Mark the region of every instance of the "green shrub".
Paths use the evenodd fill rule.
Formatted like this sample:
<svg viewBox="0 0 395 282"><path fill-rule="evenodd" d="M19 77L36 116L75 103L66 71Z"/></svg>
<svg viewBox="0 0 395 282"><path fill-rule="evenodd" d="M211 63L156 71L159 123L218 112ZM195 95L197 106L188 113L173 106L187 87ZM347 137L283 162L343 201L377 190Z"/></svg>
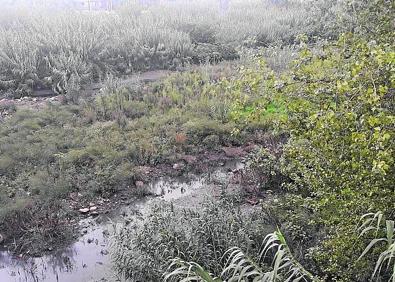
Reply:
<svg viewBox="0 0 395 282"><path fill-rule="evenodd" d="M282 186L290 180L282 173L282 169L280 157L281 155L281 145L276 145L279 147L271 148L272 152L267 148L261 148L257 149L250 153L247 162L246 174L248 175L250 179L254 181L254 183L258 183L260 189L265 190L277 191L281 190Z"/></svg>
<svg viewBox="0 0 395 282"><path fill-rule="evenodd" d="M338 45L328 48L324 57L315 56L308 50L304 50L293 74L293 80L287 82L281 91L289 96L288 119L287 127L290 133L290 140L284 150L287 173L299 188L308 190L314 200L311 204L316 213L316 220L327 228L329 233L322 251L318 251L317 258L326 273L332 277L363 280L370 268L361 269L350 261L355 262L358 255L357 238L351 235L360 215L369 210L382 210L389 213L393 206L393 188L394 174L393 142L394 132L392 126L394 122L393 100L390 94L394 87L393 67L395 62L395 54L392 46L370 42L346 35L340 39Z"/></svg>
<svg viewBox="0 0 395 282"><path fill-rule="evenodd" d="M269 115L272 123L272 128L283 131L290 137L284 148L281 164L277 166L277 170L288 179L286 187L299 194L311 215L311 224L305 226L292 217L282 219L288 224L287 230L297 240L301 240L307 230L316 229L327 235L313 246L305 246L305 251L311 258L310 262L317 273L326 279L346 281L365 281L372 272L375 257L367 256L362 260L356 260L363 250L364 244L353 231L361 214L371 210L382 210L387 217L393 213L394 194L393 190L394 174L394 106L393 94L395 83L394 78L395 50L388 40L392 38L392 30L388 30L388 17L384 15L384 19L375 22L382 35L375 41L368 41L371 37L362 32L356 35L346 34L340 37L339 42L326 45L322 53L304 46L299 54L300 58L293 63L293 69L278 78L272 75L262 76L265 71L263 64L243 70L243 75L231 89L241 95L234 103L230 117L237 123L239 128L249 128L253 122L264 120ZM369 6L368 10L376 8L365 3ZM384 9L382 5L377 10ZM281 123L281 128L275 128Z"/></svg>

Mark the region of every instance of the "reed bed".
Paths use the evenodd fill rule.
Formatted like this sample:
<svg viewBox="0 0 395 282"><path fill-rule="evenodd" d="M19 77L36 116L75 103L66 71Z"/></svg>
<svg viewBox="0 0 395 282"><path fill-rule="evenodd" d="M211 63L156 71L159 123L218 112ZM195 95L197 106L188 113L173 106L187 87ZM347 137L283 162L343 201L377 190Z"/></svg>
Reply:
<svg viewBox="0 0 395 282"><path fill-rule="evenodd" d="M237 49L242 46L252 48L263 46L292 44L298 34L307 32L306 19L307 8L305 4L296 1L275 5L268 1L249 0L245 1L234 0L226 12L220 10L216 1L176 1L150 6L141 6L135 1L131 1L113 12L100 11L92 12L69 10L48 10L43 7L29 10L22 7L9 8L0 13L0 96L11 96L18 97L28 95L34 90L50 88L59 85L66 87L71 78L76 86L103 79L110 73L116 76L120 76L151 69L175 69L186 66L191 63L215 62L238 58Z"/></svg>

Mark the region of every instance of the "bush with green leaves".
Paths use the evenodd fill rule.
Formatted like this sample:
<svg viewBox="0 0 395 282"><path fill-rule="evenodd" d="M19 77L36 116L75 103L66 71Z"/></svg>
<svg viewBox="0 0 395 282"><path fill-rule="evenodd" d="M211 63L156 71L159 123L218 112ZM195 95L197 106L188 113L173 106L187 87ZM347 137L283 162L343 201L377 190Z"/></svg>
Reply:
<svg viewBox="0 0 395 282"><path fill-rule="evenodd" d="M311 230L318 230L326 235L315 246L305 245L305 254L309 255L317 273L325 279L335 279L345 281L365 281L373 271L374 257L365 255L362 260L356 260L364 248L364 242L355 234L354 229L360 216L368 211L382 210L385 215L391 217L393 213L394 193L393 186L395 173L394 168L394 83L395 50L392 43L394 30L389 29L390 21L387 12L373 22L368 23L376 28L379 36L372 41L375 32L359 31L355 34L343 34L336 43L327 44L318 52L302 43L299 58L294 62L291 70L278 77L274 76L263 78L261 70L248 70L256 79L250 82L251 90L258 89L259 95L254 96L255 100L246 95L244 99L236 100L231 115L242 129L263 118L270 110L269 105L276 105L275 109L282 114L272 116L274 128L285 133L289 137L279 164L281 173L288 178L287 188L302 197L307 212L311 213L309 226L303 226L298 219L281 217L286 222L298 221L297 226ZM369 22L365 15L370 11L391 10L389 1L374 1L378 6L365 2L359 7L366 17L357 18L356 26L363 26Z"/></svg>
<svg viewBox="0 0 395 282"><path fill-rule="evenodd" d="M395 173L393 153L394 143L394 109L393 102L395 53L392 45L368 42L363 39L346 35L339 40L338 44L328 47L323 57L315 56L307 49L303 51L303 55L297 64L291 80L284 81L284 86L280 91L286 94L289 100L287 109L289 117L286 124L290 134L290 140L284 149L285 167L286 172L294 182L295 189L306 189L314 199L312 205L317 214L317 221L328 229L328 239L324 246L325 251L319 252L326 258L321 263L331 258L330 265L323 266L323 271L335 276L350 275L355 278L364 275L362 271L348 262L357 252L348 252L351 257L346 260L344 248L348 248L356 238L351 239L351 234L359 216L368 210L383 210L386 214L392 210L394 201L393 186ZM348 268L347 273L342 272Z"/></svg>

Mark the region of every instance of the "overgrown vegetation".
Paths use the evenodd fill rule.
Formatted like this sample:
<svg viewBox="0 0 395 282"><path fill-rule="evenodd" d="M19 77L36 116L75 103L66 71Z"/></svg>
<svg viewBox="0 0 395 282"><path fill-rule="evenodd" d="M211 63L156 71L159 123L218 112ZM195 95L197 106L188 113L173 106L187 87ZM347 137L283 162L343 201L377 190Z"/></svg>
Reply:
<svg viewBox="0 0 395 282"><path fill-rule="evenodd" d="M152 6L141 6L135 1L130 2L115 12L91 14L75 11L50 11L46 12L39 9L35 11L7 11L14 17L5 17L0 27L0 95L19 97L32 94L33 90L61 87L69 91L78 91L81 86L103 79L109 72L118 77L149 69L177 69L193 63L215 62L239 58L237 50L242 47L256 47L277 44L286 45L295 43L296 34L305 33L314 34L307 20L309 13L305 4L294 1L281 5L274 5L269 1L245 0L232 2L230 10L223 14L219 11L216 1L171 1Z"/></svg>
<svg viewBox="0 0 395 282"><path fill-rule="evenodd" d="M223 257L223 253L233 246L237 245L253 253L257 252L264 235L269 229L269 224L264 218L262 213L249 214L241 211L234 199L225 198L220 201L207 201L199 212L192 209L179 210L170 206L161 206L154 208L151 215L144 224L133 224L119 230L116 236L115 253L115 264L123 274L134 281L161 281L168 267L168 260L173 257L188 261L193 261L206 267L216 275L220 275L227 259Z"/></svg>
<svg viewBox="0 0 395 282"><path fill-rule="evenodd" d="M22 16L19 21L7 21L2 25L0 45L1 87L4 94L26 95L33 89L63 85L74 98L72 104L50 105L39 111L22 110L13 104L3 104L0 110L12 113L0 125L0 230L6 230L6 238L29 238L26 231L37 230L31 242L52 240L52 233L62 238L63 230L58 227L69 215L67 210L60 214L44 213L60 206L47 204L54 199L65 199L72 192L78 192L88 199L98 195L109 196L123 189L136 194L135 183L143 178L141 167L177 162L186 154L195 155L224 146L237 146L251 142L258 146L251 152L240 182L255 197L276 194L263 199L262 209L248 214L240 210L240 202L226 198L206 204L201 210L180 210L172 206L160 206L140 225L126 226L117 233L114 245L116 268L131 281L251 281L361 281L394 279L394 248L395 174L394 143L395 35L393 26L394 2L387 0L362 1L317 1L276 5L254 1L235 1L228 12L220 15L207 3L175 6L168 4L146 8L131 4L116 12L100 16L79 14L68 22L69 12L44 20L36 15ZM152 85L117 85L117 76L152 68L173 68L206 61L214 63L240 56L239 65L230 64L178 73ZM107 83L98 94L84 97L79 96L81 84L107 77ZM44 209L36 209L38 219L32 216L30 207L42 204ZM329 20L318 25L317 14ZM18 252L29 248L19 244ZM10 228L18 223L18 232Z"/></svg>
<svg viewBox="0 0 395 282"><path fill-rule="evenodd" d="M212 71L203 69L174 75L153 85L135 85L117 87L114 81L108 83L101 94L80 100L80 105L49 105L40 111L19 109L0 125L0 172L2 193L0 197L1 208L0 221L2 226L9 223L8 216L18 210L29 211L24 207L55 199L65 199L73 192L77 192L87 199L99 196L109 197L114 193L125 190L131 195L136 192L135 185L136 181L145 179L145 174L141 170L142 166L152 166L180 161L185 154L196 155L205 149L218 150L223 146L234 146L256 137L246 131L236 136L231 135L236 124L229 117L233 99L231 92L225 96L223 91L229 91L238 80L239 75L232 66L224 65L222 69L217 67ZM15 230L7 227L5 236L10 239L15 238ZM229 78L217 80L224 75L220 73L233 73ZM36 212L46 213L45 209Z"/></svg>
<svg viewBox="0 0 395 282"><path fill-rule="evenodd" d="M261 168L262 189L282 191L279 201L270 202L270 213L284 233L272 233L279 247L275 253L272 271L260 270L260 260L248 258L253 254L244 248L230 249L231 261L222 269L232 269L230 277L206 264L181 257L168 261L171 266L165 277L177 281L184 278L188 281L225 281L256 279L256 281L284 281L291 275L290 281L299 277L308 281L368 281L371 277L385 282L393 278L393 222L387 219L384 233L381 227L382 218L394 218L394 187L394 89L395 83L394 76L395 56L393 23L390 15L395 15L392 1L353 1L350 6L358 15L345 10L348 32L340 36L338 40L324 44L320 50L304 44L305 38L301 37L301 50L291 69L278 76L267 69L263 60L257 58L257 67L242 69L241 76L232 89L235 98L230 116L237 124L234 134L249 128L262 128L262 124L289 137L280 151L261 150L259 155L252 155L252 173L257 179ZM364 223L363 234L376 230L375 240L369 241L356 230L360 218L364 213L377 211L382 212ZM290 272L279 273L282 264L290 268ZM283 234L290 240L285 241ZM372 15L378 15L373 21ZM299 254L295 259L294 252Z"/></svg>

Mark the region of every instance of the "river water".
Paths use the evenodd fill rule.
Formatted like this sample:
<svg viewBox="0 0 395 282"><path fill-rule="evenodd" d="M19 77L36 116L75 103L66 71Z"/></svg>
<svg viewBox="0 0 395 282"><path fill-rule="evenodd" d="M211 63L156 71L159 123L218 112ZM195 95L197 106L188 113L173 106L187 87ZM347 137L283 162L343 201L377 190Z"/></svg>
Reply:
<svg viewBox="0 0 395 282"><path fill-rule="evenodd" d="M150 184L148 189L156 195L156 197L148 197L131 205L122 207L109 216L100 216L96 218L86 218L80 222L81 227L86 233L70 246L39 258L19 258L6 251L0 251L0 282L36 282L41 281L58 282L122 281L124 280L116 276L112 268L109 247L112 231L124 222L124 217L137 216L144 216L155 202L162 201L180 201L187 206L193 205L193 202L207 194L207 184L215 178L223 182L227 181L231 174L227 171L241 168L242 164L235 162L231 162L215 170L212 174L199 176L193 175L176 179L162 178Z"/></svg>

